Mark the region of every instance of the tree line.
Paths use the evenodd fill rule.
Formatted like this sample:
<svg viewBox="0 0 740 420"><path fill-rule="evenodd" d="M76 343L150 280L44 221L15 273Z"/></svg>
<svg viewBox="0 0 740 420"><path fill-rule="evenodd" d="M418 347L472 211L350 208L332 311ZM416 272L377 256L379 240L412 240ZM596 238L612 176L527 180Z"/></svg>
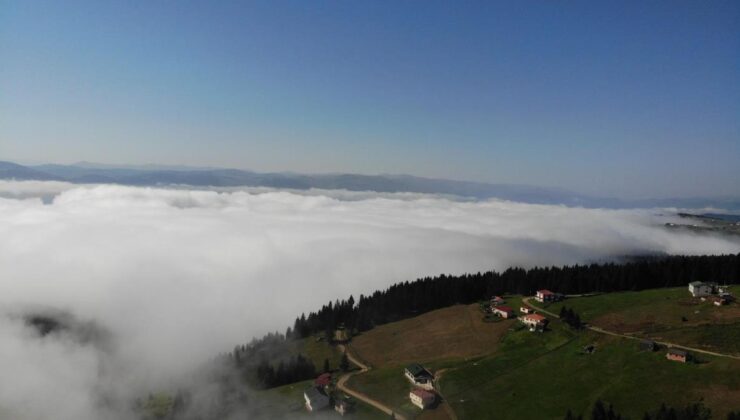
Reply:
<svg viewBox="0 0 740 420"><path fill-rule="evenodd" d="M667 406L664 402L659 409L649 412L644 413L642 420L708 420L712 419L712 411L702 403L699 402L690 404L682 408L678 408ZM627 418L616 412L614 408L610 403L607 407L602 401L597 400L592 409L589 420L627 420ZM563 420L582 420L585 418L581 415L575 416L570 409L568 410ZM732 411L727 414L726 420L740 420L740 411Z"/></svg>
<svg viewBox="0 0 740 420"><path fill-rule="evenodd" d="M560 319L572 328L578 330L583 329L583 324L580 317L572 308L568 308L564 306L562 306L559 315Z"/></svg>
<svg viewBox="0 0 740 420"><path fill-rule="evenodd" d="M284 333L274 332L236 348L221 359L231 367L237 369L248 382L259 388L266 388L312 378L318 370L309 359L296 353L295 339L317 336L329 342L333 341L335 329L342 327L355 332L366 331L376 326L416 316L426 312L457 304L469 304L501 294L514 294L533 295L536 290L548 289L565 294L596 292L634 291L655 288L684 286L693 281L713 281L721 283L735 283L740 276L740 254L717 256L676 256L643 258L625 263L607 263L558 267L510 268L500 273L495 271L460 275L440 275L396 284L367 296L361 295L357 301L351 296L347 299L326 303L318 311L300 315ZM581 322L577 314L567 310L563 319L575 328L580 328Z"/></svg>
<svg viewBox="0 0 740 420"><path fill-rule="evenodd" d="M720 283L735 283L740 277L740 254L735 255L648 257L626 263L609 263L524 269L520 268L510 268L500 273L495 271L454 276L448 275L421 278L415 281L399 283L367 296L361 295L356 303L352 295L346 300L330 302L317 311L301 315L285 333L286 337L301 338L318 333L324 333L328 336L340 325L355 331L365 331L379 325L396 321L455 304L468 304L497 295L509 293L513 294L532 295L538 289L548 289L565 294L574 294L598 292L634 291L656 288L684 286L693 281L712 281Z"/></svg>

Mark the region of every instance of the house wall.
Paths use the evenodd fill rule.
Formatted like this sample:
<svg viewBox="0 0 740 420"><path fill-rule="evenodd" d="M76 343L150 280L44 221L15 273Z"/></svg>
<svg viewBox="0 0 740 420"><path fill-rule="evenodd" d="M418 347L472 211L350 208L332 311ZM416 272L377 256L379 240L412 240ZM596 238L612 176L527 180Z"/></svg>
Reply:
<svg viewBox="0 0 740 420"><path fill-rule="evenodd" d="M692 294L694 297L707 296L712 294L712 287L708 285L701 285L697 286L689 285L689 290Z"/></svg>
<svg viewBox="0 0 740 420"><path fill-rule="evenodd" d="M422 409L424 409L425 408L423 402L423 400L415 394L411 393L410 394L410 399L413 404Z"/></svg>
<svg viewBox="0 0 740 420"><path fill-rule="evenodd" d="M686 357L677 355L669 354L667 354L667 359L674 361L682 362L685 363L686 361Z"/></svg>

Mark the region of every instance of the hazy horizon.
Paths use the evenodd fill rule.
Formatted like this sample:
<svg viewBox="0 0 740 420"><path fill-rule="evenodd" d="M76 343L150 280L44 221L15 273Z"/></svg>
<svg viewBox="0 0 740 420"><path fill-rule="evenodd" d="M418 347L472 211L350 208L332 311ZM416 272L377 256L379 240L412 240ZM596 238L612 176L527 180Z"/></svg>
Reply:
<svg viewBox="0 0 740 420"><path fill-rule="evenodd" d="M666 194L648 195L610 195L597 192L591 193L577 189L545 184L501 183L461 178L444 178L406 173L340 172L323 171L309 172L301 172L288 169L262 172L246 167L203 166L174 163L166 163L144 162L136 164L82 161L53 161L17 160L0 158L0 161L10 162L26 166L35 167L48 165L77 166L81 167L121 169L181 171L196 170L238 170L259 173L289 174L306 175L351 175L374 176L403 177L407 176L433 180L466 182L493 185L504 185L539 188L555 191L560 191L598 198L604 198L624 200L628 200L699 199L728 199L735 200L740 199L740 193L721 194L675 195ZM716 210L723 210L720 206Z"/></svg>
<svg viewBox="0 0 740 420"><path fill-rule="evenodd" d="M229 167L265 172L404 174L437 178L556 187L592 194L627 197L740 195L740 91L736 80L740 63L740 5L736 2L691 3L534 3L537 7L490 2L405 4L396 2L340 3L261 2L208 4L139 2L132 5L79 2L5 2L0 17L0 156L13 160L61 162L88 161L116 164L160 164Z"/></svg>

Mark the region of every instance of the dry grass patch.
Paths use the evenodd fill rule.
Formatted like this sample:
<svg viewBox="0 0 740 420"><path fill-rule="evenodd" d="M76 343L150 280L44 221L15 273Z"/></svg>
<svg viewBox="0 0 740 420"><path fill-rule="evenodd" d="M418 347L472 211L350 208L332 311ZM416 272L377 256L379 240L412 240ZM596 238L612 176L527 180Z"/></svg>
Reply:
<svg viewBox="0 0 740 420"><path fill-rule="evenodd" d="M483 315L476 304L470 305L458 305L433 311L413 318L377 327L354 338L352 344L353 351L373 366L379 367L405 364L411 362L425 362L434 360L464 358L492 353L496 348L501 338L516 320L507 320L491 323L482 322Z"/></svg>

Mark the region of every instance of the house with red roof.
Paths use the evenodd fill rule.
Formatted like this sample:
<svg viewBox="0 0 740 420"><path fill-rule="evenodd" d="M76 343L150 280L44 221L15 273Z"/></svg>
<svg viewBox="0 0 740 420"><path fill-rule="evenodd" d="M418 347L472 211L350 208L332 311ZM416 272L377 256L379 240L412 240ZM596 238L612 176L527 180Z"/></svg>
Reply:
<svg viewBox="0 0 740 420"><path fill-rule="evenodd" d="M548 322L547 318L539 314L528 314L520 317L519 319L522 323L529 327L530 331L537 331L535 330L543 331Z"/></svg>
<svg viewBox="0 0 740 420"><path fill-rule="evenodd" d="M551 291L546 289L542 289L544 290L539 290L536 292L535 299L539 302L551 302L557 300L558 295Z"/></svg>
<svg viewBox="0 0 740 420"><path fill-rule="evenodd" d="M315 379L314 384L315 387L322 388L328 387L332 382L332 374L327 372L320 375Z"/></svg>
<svg viewBox="0 0 740 420"><path fill-rule="evenodd" d="M491 307L498 306L505 303L505 301L503 297L499 296L493 296L490 301L490 305L493 306Z"/></svg>
<svg viewBox="0 0 740 420"><path fill-rule="evenodd" d="M501 305L500 306L494 307L492 309L492 313L499 316L503 318L511 318L515 316L515 313L513 309L507 306Z"/></svg>
<svg viewBox="0 0 740 420"><path fill-rule="evenodd" d="M430 391L425 390L421 389L415 389L410 392L409 397L412 403L423 410L424 409L430 407L436 400L436 394Z"/></svg>
<svg viewBox="0 0 740 420"><path fill-rule="evenodd" d="M680 349L670 348L666 354L666 359L683 363L687 362L690 356L688 352Z"/></svg>

